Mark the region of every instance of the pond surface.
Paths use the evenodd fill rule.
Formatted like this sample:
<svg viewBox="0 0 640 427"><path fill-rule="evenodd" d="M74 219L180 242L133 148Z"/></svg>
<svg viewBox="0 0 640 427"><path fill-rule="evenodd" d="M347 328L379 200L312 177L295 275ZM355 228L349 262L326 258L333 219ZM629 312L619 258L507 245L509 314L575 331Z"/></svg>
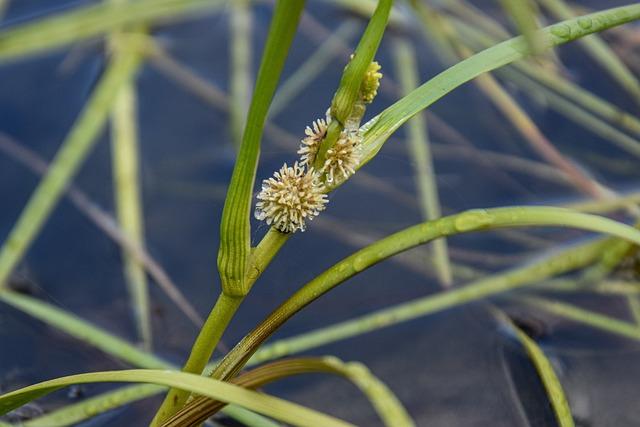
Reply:
<svg viewBox="0 0 640 427"><path fill-rule="evenodd" d="M331 355L364 363L394 391L420 426L555 426L538 377L517 341L499 325L485 303L473 303L308 351L309 355ZM215 263L225 186L231 175L235 156L227 114L162 71L156 64L146 64L137 79L146 243L150 253L163 266L201 316L207 315L220 289ZM378 180L358 176L331 195L330 207L303 233L296 234L285 246L255 286L223 339L228 347L234 344L295 290L364 243L422 221L406 137L402 128L362 172ZM475 84L467 84L433 105L427 118L434 152L439 191L444 214L477 208L522 204L561 204L583 199L575 189L550 178L534 177L499 160L489 160L473 149L542 162ZM63 198L14 275L13 281L43 300L72 312L128 340L136 341L119 248L69 201ZM554 364L567 393L578 425L596 427L640 425L636 399L640 372L640 344L508 301L495 301L537 330L536 340ZM0 65L0 133L50 161L91 93L105 65L105 45L96 41ZM0 304L0 385L4 391L65 374L122 368L126 365L8 306ZM386 262L361 273L305 309L277 333L274 339L293 336L441 290L423 248L409 253L410 262ZM505 86L552 143L590 175L621 193L638 191L640 172L636 160L599 136L570 121L508 82ZM221 12L154 28L153 35L173 58L222 91L229 92L229 7ZM257 178L267 178L284 163L296 160L296 143L312 120L324 116L346 62L345 51L339 51L322 72L270 121L293 136L287 139L265 136ZM526 264L555 249L583 241L588 235L571 230L545 229L519 233L534 238L538 246L525 246L506 233L473 234L449 239L452 261L489 272ZM306 376L269 385L268 392L330 413L362 426L381 425L360 391L343 380L318 376ZM387 82L366 114L371 117L399 98L389 81L397 82L392 53L394 38L403 37L413 42L422 82L444 69L413 19L409 26L389 30L377 57ZM184 359L197 331L160 289L151 285L155 353L179 365ZM307 12L314 25L302 25L285 66L284 80L291 76L332 32L349 18L360 35L366 21L323 1L309 1ZM0 152L0 241L6 237L40 178L5 152ZM557 52L576 83L637 115L633 101L575 46L564 46ZM109 133L105 131L73 183L109 213L114 211ZM6 26L92 1L13 0L2 19ZM83 425L143 425L159 401L150 399L100 417ZM560 298L630 321L626 302L620 297L577 292ZM269 5L259 4L252 9L253 75L256 71L271 15ZM47 412L80 397L59 393L37 402ZM265 224L254 221L251 232L256 243L267 230ZM578 3L603 8L625 3L609 0ZM106 386L84 386L83 396L99 394ZM475 4L495 12L495 1ZM358 39L344 41L353 49ZM457 286L470 281L456 277Z"/></svg>

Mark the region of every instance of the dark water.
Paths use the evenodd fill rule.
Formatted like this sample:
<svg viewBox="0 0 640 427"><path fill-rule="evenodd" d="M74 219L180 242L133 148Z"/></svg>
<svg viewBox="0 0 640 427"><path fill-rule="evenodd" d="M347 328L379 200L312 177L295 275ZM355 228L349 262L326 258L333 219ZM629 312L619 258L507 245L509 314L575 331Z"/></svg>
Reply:
<svg viewBox="0 0 640 427"><path fill-rule="evenodd" d="M314 355L330 355L363 362L398 395L420 426L554 426L538 378L517 343L499 327L483 304L471 304L310 351ZM207 104L147 64L138 79L145 227L148 248L202 315L206 315L219 290L215 261L223 200L219 193L231 175L234 157L226 113ZM33 285L36 295L128 339L135 340L118 248L66 200L62 200L16 272L16 277ZM97 42L0 65L0 131L50 160L79 113L104 66L104 46ZM635 399L640 373L640 345L536 312L543 329L537 340L555 364L581 426L640 426ZM5 305L0 306L0 383L6 390L69 373L124 368L123 364ZM402 129L364 170L394 187L395 196L352 182L332 194L330 208L321 216L353 231L380 236L422 220L416 204L400 204L397 194L415 195L411 165ZM517 173L501 173L474 158L457 159L447 154L447 144L453 144L434 128L432 140L441 147L435 158L441 199L446 213L477 207L566 202L579 197L573 189ZM224 338L230 346L301 285L357 248L319 222L290 240L254 288ZM275 336L290 336L434 292L439 289L433 277L388 261L358 275L299 314ZM226 12L158 28L153 33L175 58L226 92L229 88L229 24ZM607 168L588 160L595 157L623 162L631 160L609 143L510 88L552 142L601 181L622 192L638 189L639 169ZM473 85L465 85L431 108L478 148L536 159L524 141ZM316 376L288 380L266 388L274 394L335 414L359 425L379 425L374 413L356 388L339 379ZM313 119L324 115L346 60L339 57L272 121L298 137ZM156 353L178 364L184 359L197 331L156 286L152 286ZM0 153L0 239L6 236L38 181L36 175ZM113 211L109 141L106 131L74 182L103 208ZM578 83L637 114L627 96L586 60L582 50L569 45L558 51ZM422 81L443 70L415 27L391 31L383 42L378 58L385 74L393 80L392 35L409 37L415 42ZM492 233L451 238L450 247L508 256L521 253L523 263L532 252ZM29 1L13 0L3 21L9 25L58 9L91 2ZM137 425L148 419L156 403L153 399L110 414L87 425ZM284 148L265 137L257 178L266 178L285 161L295 161L295 146ZM312 36L298 34L285 69L285 79L317 48ZM311 1L307 10L326 27L334 30L348 15L319 1ZM255 53L261 51L270 18L269 7L256 5L252 23ZM616 298L586 296L584 301L627 319L625 304ZM531 234L564 244L582 236L574 231L542 230ZM383 91L368 111L369 118L394 101L396 97ZM38 402L46 411L70 400L64 392ZM254 222L253 237L257 242L267 228ZM514 264L474 265L496 271ZM86 386L86 396L100 392L105 386ZM597 7L614 6L620 2L598 1Z"/></svg>

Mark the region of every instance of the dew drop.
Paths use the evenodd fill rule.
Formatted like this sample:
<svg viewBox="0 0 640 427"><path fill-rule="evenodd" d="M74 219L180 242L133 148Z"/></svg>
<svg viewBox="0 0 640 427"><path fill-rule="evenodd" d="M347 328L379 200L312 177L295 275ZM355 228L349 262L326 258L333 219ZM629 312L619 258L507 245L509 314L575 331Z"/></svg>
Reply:
<svg viewBox="0 0 640 427"><path fill-rule="evenodd" d="M355 258L353 262L353 268L356 272L360 272L367 268L369 265L367 257L365 256L360 255Z"/></svg>
<svg viewBox="0 0 640 427"><path fill-rule="evenodd" d="M478 229L482 228L489 225L493 222L493 216L489 214L486 210L478 209L480 210L473 210L462 214L457 218L455 220L454 225L457 231L462 232Z"/></svg>
<svg viewBox="0 0 640 427"><path fill-rule="evenodd" d="M582 17L578 19L578 23L581 28L585 30L589 30L593 25L591 18L586 17Z"/></svg>
<svg viewBox="0 0 640 427"><path fill-rule="evenodd" d="M556 25L551 28L551 33L556 36L562 38L569 38L571 35L571 27L565 24L558 24L560 25Z"/></svg>

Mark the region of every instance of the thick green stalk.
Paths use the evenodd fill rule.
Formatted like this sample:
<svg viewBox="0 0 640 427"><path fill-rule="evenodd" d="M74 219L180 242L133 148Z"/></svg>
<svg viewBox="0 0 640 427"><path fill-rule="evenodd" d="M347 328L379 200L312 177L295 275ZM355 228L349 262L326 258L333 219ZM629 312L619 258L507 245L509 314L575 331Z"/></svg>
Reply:
<svg viewBox="0 0 640 427"><path fill-rule="evenodd" d="M237 296L233 296L221 293L206 321L199 333L193 346L186 362L182 369L183 372L201 374L211 357L213 352L229 323L245 297ZM189 392L181 389L172 388L167 394L161 406L158 410L150 426L159 426L167 419L177 412L186 402L189 397Z"/></svg>
<svg viewBox="0 0 640 427"><path fill-rule="evenodd" d="M238 297L221 293L197 338L193 346L189 357L183 369L184 372L199 373L203 372L227 326L244 299L244 295ZM252 252L247 273L246 282L249 289L261 274L287 240L290 234L281 233L272 227L259 244ZM167 395L154 420L153 425L159 425L181 407L189 397L188 393L172 389Z"/></svg>
<svg viewBox="0 0 640 427"><path fill-rule="evenodd" d="M218 254L218 269L220 274L222 289L225 294L233 296L245 296L249 289L244 280L251 249L250 212L256 169L259 157L261 139L268 109L281 74L288 51L293 39L304 4L304 0L295 0L289 1L279 0L276 5L257 78L254 95L249 110L242 141L227 193L220 228L220 244Z"/></svg>

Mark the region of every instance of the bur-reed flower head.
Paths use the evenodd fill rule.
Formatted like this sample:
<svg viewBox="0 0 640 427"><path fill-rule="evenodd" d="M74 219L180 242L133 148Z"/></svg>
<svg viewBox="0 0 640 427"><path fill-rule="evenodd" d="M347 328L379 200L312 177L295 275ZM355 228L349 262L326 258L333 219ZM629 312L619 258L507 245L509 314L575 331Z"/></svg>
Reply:
<svg viewBox="0 0 640 427"><path fill-rule="evenodd" d="M301 166L312 166L315 160L320 144L326 135L328 127L331 121L330 115L327 115L326 119L318 119L312 122L312 126L307 126L305 130L305 137L301 140L301 144L297 153L301 155L300 162Z"/></svg>
<svg viewBox="0 0 640 427"><path fill-rule="evenodd" d="M361 144L362 138L359 132L355 131L344 131L334 145L326 153L326 160L320 172L326 173L326 179L328 183L339 183L345 180L350 176L354 174L360 161L361 149Z"/></svg>
<svg viewBox="0 0 640 427"><path fill-rule="evenodd" d="M366 103L371 103L377 94L377 91L380 85L380 79L384 76L378 71L382 68L377 61L372 61L369 65L363 79L361 86L361 94L362 100Z"/></svg>
<svg viewBox="0 0 640 427"><path fill-rule="evenodd" d="M292 233L298 230L305 231L306 227L306 220L311 220L323 210L328 202L324 187L319 178L319 174L311 167L307 170L296 162L289 168L286 163L280 170L275 172L273 177L263 180L262 188L257 197L258 201L256 205L255 216L258 220L265 220L268 224L273 226L281 232Z"/></svg>

